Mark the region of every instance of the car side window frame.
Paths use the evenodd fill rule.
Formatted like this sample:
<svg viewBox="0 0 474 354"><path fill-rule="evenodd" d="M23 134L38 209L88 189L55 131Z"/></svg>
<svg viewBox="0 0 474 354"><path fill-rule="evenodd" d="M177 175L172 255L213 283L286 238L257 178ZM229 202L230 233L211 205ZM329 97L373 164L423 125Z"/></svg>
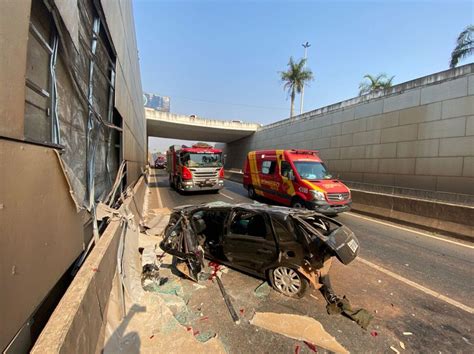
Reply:
<svg viewBox="0 0 474 354"><path fill-rule="evenodd" d="M225 235L224 237L236 238L240 238L250 240L259 240L263 242L271 240L271 241L275 242L271 228L269 226L267 216L263 213L256 211L251 211L243 209L238 209L230 212L229 215ZM255 216L256 215L261 215L265 222L265 237L260 236L256 236L245 234L241 234L233 233L231 228L233 220L238 213L251 213Z"/></svg>
<svg viewBox="0 0 474 354"><path fill-rule="evenodd" d="M270 217L271 221L273 230L276 242L294 242L298 241L296 236L288 227L278 220ZM284 239L280 237L280 233L278 232L277 231L277 225L282 228L285 229L286 233L291 236Z"/></svg>

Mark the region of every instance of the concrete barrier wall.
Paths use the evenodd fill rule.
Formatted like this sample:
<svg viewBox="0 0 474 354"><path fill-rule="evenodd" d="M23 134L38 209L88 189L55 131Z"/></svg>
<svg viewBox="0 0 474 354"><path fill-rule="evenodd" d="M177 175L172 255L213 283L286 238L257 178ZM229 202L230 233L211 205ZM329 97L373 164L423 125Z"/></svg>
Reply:
<svg viewBox="0 0 474 354"><path fill-rule="evenodd" d="M140 222L143 211L143 204L146 187L144 177L141 177L133 189L133 193L128 195L121 207L121 214L126 215L130 212L133 216L134 225L130 228L119 218L112 219L96 245L84 263L65 294L56 308L33 348L31 353L94 353L104 330L103 326L107 313L107 308L114 277L117 273L117 261L120 238L134 237L135 229Z"/></svg>
<svg viewBox="0 0 474 354"><path fill-rule="evenodd" d="M280 149L301 148L318 150L332 172L345 181L361 182L367 185L383 185L414 189L474 195L474 64L469 64L458 68L435 74L394 86L390 90L359 97L315 110L293 118L262 127L252 136L225 145L224 149L227 154L226 167L241 169L248 151L264 149Z"/></svg>

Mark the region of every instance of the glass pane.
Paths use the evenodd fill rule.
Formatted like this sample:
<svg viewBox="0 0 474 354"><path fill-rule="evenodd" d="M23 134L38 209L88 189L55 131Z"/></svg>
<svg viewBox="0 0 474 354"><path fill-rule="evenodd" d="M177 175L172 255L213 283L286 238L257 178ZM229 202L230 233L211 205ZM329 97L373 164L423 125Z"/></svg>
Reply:
<svg viewBox="0 0 474 354"><path fill-rule="evenodd" d="M49 117L43 109L40 109L30 103L26 102L25 105L25 137L40 142L51 143L51 121Z"/></svg>
<svg viewBox="0 0 474 354"><path fill-rule="evenodd" d="M295 161L294 164L296 168L298 173L302 179L314 180L321 179L328 179L333 178L327 171L323 163L317 162L309 162Z"/></svg>

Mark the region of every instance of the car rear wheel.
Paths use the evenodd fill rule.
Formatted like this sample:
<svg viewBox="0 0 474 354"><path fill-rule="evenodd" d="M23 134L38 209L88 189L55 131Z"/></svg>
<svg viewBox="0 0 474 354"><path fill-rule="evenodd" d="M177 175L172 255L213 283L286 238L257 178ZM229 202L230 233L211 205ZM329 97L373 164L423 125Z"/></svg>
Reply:
<svg viewBox="0 0 474 354"><path fill-rule="evenodd" d="M305 205L303 200L299 198L296 198L292 201L291 206L293 208L301 209L305 208Z"/></svg>
<svg viewBox="0 0 474 354"><path fill-rule="evenodd" d="M301 298L304 294L306 290L308 285L308 280L295 270L291 268L283 266L280 266L270 271L270 279L271 283L275 290L276 290L284 295L295 298Z"/></svg>
<svg viewBox="0 0 474 354"><path fill-rule="evenodd" d="M254 199L255 199L256 195L255 190L253 186L249 186L248 189L248 194L249 198Z"/></svg>

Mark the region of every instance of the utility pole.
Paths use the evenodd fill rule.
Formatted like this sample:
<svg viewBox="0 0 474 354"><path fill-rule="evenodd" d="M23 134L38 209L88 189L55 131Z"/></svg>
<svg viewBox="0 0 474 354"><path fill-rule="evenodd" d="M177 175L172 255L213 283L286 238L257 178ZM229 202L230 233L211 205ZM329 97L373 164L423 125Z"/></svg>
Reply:
<svg viewBox="0 0 474 354"><path fill-rule="evenodd" d="M303 112L304 93L304 83L302 89L301 93L300 108L300 114L304 113ZM308 42L306 42L301 45L304 47L304 56L305 62L307 58L307 48L308 48L312 45ZM306 61L305 63L304 68L306 67Z"/></svg>

